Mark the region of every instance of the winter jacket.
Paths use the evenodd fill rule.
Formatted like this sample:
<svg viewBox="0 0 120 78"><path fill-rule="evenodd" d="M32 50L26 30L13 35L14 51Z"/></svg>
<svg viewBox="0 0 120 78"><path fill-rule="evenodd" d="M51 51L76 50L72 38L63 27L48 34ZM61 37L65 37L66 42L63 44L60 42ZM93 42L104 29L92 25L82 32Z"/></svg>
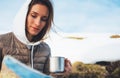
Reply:
<svg viewBox="0 0 120 78"><path fill-rule="evenodd" d="M21 61L23 63L29 66L32 66L32 61L33 63L33 68L39 71L44 73L49 74L49 63L50 49L48 45L44 42L42 42L38 45L33 46L25 45L25 44L20 41L15 37L14 33L11 32L3 35L0 35L0 65L1 65L3 57L6 55L10 55ZM32 48L33 47L33 55L32 52Z"/></svg>
<svg viewBox="0 0 120 78"><path fill-rule="evenodd" d="M5 55L11 55L22 62L29 66L30 66L35 69L39 71L43 72L47 74L49 73L49 70L48 59L50 55L50 49L48 45L40 39L36 39L39 41L34 42L30 42L26 36L26 30L25 32L26 24L25 26L26 22L26 18L28 10L28 6L31 1L32 0L25 0L27 1L23 4L18 13L15 17L14 22L13 20L12 30L13 28L12 32L1 35L0 36L0 66Z"/></svg>

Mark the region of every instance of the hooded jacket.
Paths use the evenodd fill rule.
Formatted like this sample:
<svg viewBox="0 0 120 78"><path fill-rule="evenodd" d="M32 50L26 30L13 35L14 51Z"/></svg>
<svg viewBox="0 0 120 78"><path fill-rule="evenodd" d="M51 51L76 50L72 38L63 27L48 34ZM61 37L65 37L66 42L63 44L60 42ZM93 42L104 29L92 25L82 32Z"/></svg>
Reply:
<svg viewBox="0 0 120 78"><path fill-rule="evenodd" d="M40 40L36 42L33 43L28 41L27 37L26 36L25 29L25 25L26 17L28 9L28 6L31 0L27 0L25 4L22 7L16 16L14 21L13 24L13 32L5 33L7 34L0 35L0 66L1 68L1 64L3 59L5 55L10 55L14 57L23 63L37 70L46 74L49 74L49 58L51 54L50 53L50 49L48 45L44 42Z"/></svg>

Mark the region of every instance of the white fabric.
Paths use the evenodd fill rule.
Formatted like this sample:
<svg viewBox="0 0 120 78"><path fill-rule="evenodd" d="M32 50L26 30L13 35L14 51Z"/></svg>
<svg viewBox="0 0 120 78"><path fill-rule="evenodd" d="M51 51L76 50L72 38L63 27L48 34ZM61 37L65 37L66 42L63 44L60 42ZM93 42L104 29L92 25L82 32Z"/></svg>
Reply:
<svg viewBox="0 0 120 78"><path fill-rule="evenodd" d="M33 56L34 46L40 44L40 41L33 43L29 42L29 41L26 36L25 31L25 25L26 17L28 9L28 6L31 0L27 0L18 13L15 18L13 24L13 32L17 38L19 40L23 43L28 47L28 50L31 46L32 47L31 52L31 59L32 69L33 67L33 62L34 64L33 60Z"/></svg>
<svg viewBox="0 0 120 78"><path fill-rule="evenodd" d="M19 11L14 20L13 25L13 32L18 39L22 42L27 45L36 45L40 44L40 41L33 43L29 42L26 36L25 31L25 25L26 17L28 9L28 6L31 0L26 0L26 1L23 5L21 9Z"/></svg>

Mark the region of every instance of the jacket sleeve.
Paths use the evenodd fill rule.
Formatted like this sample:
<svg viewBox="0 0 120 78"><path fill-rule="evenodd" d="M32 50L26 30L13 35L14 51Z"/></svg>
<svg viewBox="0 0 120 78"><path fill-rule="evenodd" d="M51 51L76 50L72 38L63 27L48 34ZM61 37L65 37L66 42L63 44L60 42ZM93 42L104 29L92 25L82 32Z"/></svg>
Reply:
<svg viewBox="0 0 120 78"><path fill-rule="evenodd" d="M43 73L47 74L48 76L50 74L49 67L49 60L50 54L47 58L46 63L45 62Z"/></svg>

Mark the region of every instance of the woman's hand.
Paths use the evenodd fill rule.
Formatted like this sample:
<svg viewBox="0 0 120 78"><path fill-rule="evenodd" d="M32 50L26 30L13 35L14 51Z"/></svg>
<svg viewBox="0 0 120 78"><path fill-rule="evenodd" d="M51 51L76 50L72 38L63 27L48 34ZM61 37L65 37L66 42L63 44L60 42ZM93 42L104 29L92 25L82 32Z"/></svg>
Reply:
<svg viewBox="0 0 120 78"><path fill-rule="evenodd" d="M65 62L65 68L64 75L69 75L72 71L72 65L70 61L70 59L69 61L66 57Z"/></svg>
<svg viewBox="0 0 120 78"><path fill-rule="evenodd" d="M66 57L65 59L65 65L64 72L60 73L51 73L51 77L52 76L56 78L58 77L62 77L70 75L70 74L72 71L72 65L70 61L70 59L69 61Z"/></svg>

